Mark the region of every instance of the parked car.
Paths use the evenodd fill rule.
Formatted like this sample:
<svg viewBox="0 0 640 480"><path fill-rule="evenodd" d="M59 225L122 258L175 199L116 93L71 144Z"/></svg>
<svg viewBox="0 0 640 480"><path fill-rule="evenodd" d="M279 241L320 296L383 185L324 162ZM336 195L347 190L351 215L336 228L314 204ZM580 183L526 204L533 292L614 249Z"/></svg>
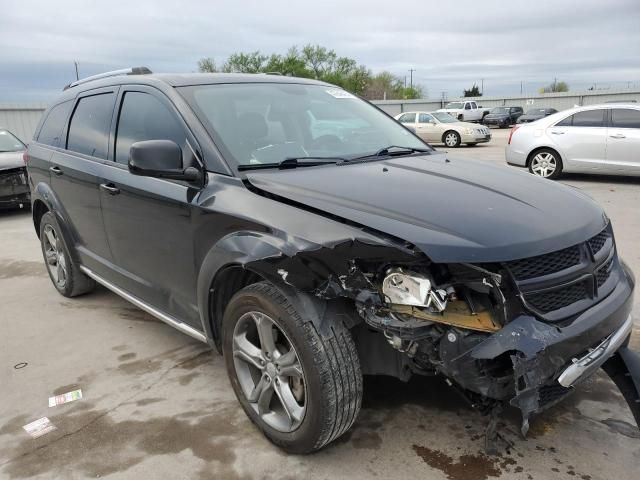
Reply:
<svg viewBox="0 0 640 480"><path fill-rule="evenodd" d="M534 108L528 110L525 114L520 116L517 121L517 123L529 123L540 119L553 114L557 113L557 110L552 108Z"/></svg>
<svg viewBox="0 0 640 480"><path fill-rule="evenodd" d="M222 352L232 388L246 414L272 442L291 453L316 451L348 431L358 415L363 393L362 375L390 375L406 380L413 374L441 374L473 405L497 419L502 405L510 404L522 410L524 433L530 416L561 399L603 364L619 383L639 421L640 358L625 346L631 332L634 276L617 254L612 226L601 207L574 189L480 162L453 159L435 150L374 106L333 85L314 80L270 75L208 74L154 75L141 68L73 82L49 108L27 149L33 220L52 283L61 295L71 297L90 292L97 282L172 326ZM322 120L321 134L313 135L313 122Z"/></svg>
<svg viewBox="0 0 640 480"><path fill-rule="evenodd" d="M489 114L484 117L482 121L483 124L488 126L495 125L501 128L505 128L515 123L519 117L523 115L523 111L522 107L506 107L496 107L490 110Z"/></svg>
<svg viewBox="0 0 640 480"><path fill-rule="evenodd" d="M513 128L506 147L506 162L511 165L527 167L531 173L547 178L555 179L563 172L590 173L620 175L640 175L640 107L636 104L606 104L600 105L574 108L549 116L530 125L519 125Z"/></svg>
<svg viewBox="0 0 640 480"><path fill-rule="evenodd" d="M458 101L449 103L443 108L436 111L447 113L460 121L475 122L481 122L485 116L489 114L490 110L491 109L480 106L474 101Z"/></svg>
<svg viewBox="0 0 640 480"><path fill-rule="evenodd" d="M449 114L441 112L406 112L395 116L396 120L409 128L421 138L426 141L432 143L443 143L448 147L454 148L459 146L463 143L471 146L481 143L489 142L491 139L491 134L488 128L465 122L458 121Z"/></svg>
<svg viewBox="0 0 640 480"><path fill-rule="evenodd" d="M25 163L23 157L26 147L17 137L7 130L0 128L0 209L15 208L22 208L26 206L30 206L30 194Z"/></svg>

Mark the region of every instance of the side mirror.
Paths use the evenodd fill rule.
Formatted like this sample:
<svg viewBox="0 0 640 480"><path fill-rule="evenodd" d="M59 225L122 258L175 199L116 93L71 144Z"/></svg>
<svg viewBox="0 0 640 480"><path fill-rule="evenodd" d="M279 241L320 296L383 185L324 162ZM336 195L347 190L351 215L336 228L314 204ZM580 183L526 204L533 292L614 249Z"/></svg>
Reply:
<svg viewBox="0 0 640 480"><path fill-rule="evenodd" d="M145 176L194 182L201 179L201 172L197 169L193 167L183 168L182 152L179 146L175 142L168 140L149 140L134 143L130 149L128 165L130 172L135 175Z"/></svg>

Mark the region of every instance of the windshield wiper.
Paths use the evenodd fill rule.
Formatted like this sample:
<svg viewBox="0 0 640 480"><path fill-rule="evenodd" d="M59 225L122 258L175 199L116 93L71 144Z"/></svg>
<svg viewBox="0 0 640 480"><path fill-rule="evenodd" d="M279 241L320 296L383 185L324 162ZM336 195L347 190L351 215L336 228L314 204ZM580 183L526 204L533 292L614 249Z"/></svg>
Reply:
<svg viewBox="0 0 640 480"><path fill-rule="evenodd" d="M287 169L296 168L300 166L314 166L328 164L333 164L344 161L349 161L345 158L341 157L289 157L279 162L274 162L258 164L244 164L238 166L238 170L241 171L265 169L271 169L275 168L280 169Z"/></svg>
<svg viewBox="0 0 640 480"><path fill-rule="evenodd" d="M366 155L354 158L351 160L356 160L368 158L372 158L384 156L397 156L406 155L418 152L421 153L431 153L431 149L411 147L405 146L393 145L381 148L373 154Z"/></svg>

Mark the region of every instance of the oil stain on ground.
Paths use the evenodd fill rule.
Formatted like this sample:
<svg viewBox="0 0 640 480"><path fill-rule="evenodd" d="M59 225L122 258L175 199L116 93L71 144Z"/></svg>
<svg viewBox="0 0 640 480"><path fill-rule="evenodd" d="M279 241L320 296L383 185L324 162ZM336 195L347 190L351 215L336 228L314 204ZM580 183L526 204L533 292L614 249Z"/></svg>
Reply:
<svg viewBox="0 0 640 480"><path fill-rule="evenodd" d="M0 260L0 279L6 279L22 277L47 276L47 272L43 262L39 262L18 260Z"/></svg>
<svg viewBox="0 0 640 480"><path fill-rule="evenodd" d="M502 473L498 465L500 458L492 458L482 453L476 454L464 454L456 461L451 457L443 452L414 444L413 449L422 460L430 466L443 472L449 480L466 480L470 479L479 480L485 480L490 477L499 477Z"/></svg>

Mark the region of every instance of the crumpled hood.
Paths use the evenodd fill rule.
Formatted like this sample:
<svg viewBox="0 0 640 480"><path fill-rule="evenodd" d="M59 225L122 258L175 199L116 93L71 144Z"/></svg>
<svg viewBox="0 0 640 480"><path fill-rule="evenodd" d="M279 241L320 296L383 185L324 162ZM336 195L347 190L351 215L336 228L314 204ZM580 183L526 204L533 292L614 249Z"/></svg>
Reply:
<svg viewBox="0 0 640 480"><path fill-rule="evenodd" d="M603 229L607 221L602 209L579 190L514 169L459 159L448 160L445 153L435 153L430 155L398 158L349 165L309 167L278 171L248 173L247 179L257 188L402 239L415 245L435 262L487 262L504 261L533 256L564 248L586 240Z"/></svg>
<svg viewBox="0 0 640 480"><path fill-rule="evenodd" d="M0 152L0 170L13 169L11 168L25 167L25 164L23 160L23 151L17 152Z"/></svg>

